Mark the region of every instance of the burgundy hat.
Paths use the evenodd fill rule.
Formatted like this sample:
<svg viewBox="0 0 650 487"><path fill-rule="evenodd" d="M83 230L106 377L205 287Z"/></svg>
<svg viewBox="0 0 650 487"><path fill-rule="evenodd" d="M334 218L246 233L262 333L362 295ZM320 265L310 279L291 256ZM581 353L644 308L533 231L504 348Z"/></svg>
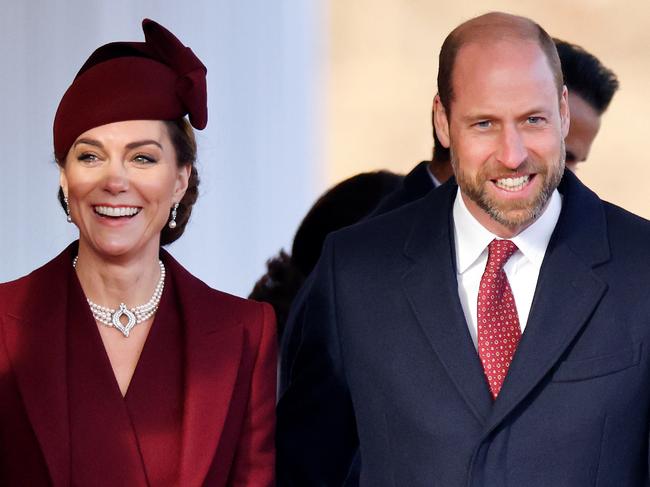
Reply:
<svg viewBox="0 0 650 487"><path fill-rule="evenodd" d="M100 47L89 57L62 98L56 113L53 127L55 155L58 161L63 161L76 138L89 129L109 123L130 120L173 120L188 115L193 127L200 130L207 125L206 68L191 50L180 42L171 32L152 20L144 19L142 25L146 42L113 42Z"/></svg>

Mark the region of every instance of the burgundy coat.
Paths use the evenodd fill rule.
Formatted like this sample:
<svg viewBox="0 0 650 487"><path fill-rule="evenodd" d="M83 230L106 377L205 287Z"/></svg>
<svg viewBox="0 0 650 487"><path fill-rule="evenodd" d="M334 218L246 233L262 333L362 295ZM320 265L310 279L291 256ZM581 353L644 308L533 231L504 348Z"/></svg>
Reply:
<svg viewBox="0 0 650 487"><path fill-rule="evenodd" d="M188 273L166 252L160 254L169 275L174 279L180 313L184 324L184 396L180 469L180 484L184 487L268 487L274 485L274 414L276 383L276 343L273 313L268 305L251 302L216 291ZM0 285L0 486L42 486L67 487L70 483L70 440L66 375L66 318L68 279L76 279L71 263L77 247L73 244L55 259L21 279Z"/></svg>

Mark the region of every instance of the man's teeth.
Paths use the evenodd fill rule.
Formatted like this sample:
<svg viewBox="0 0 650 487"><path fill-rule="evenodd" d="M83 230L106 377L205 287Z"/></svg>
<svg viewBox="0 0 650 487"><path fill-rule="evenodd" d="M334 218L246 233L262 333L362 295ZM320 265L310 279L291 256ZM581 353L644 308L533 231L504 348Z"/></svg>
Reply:
<svg viewBox="0 0 650 487"><path fill-rule="evenodd" d="M504 189L510 191L516 191L522 189L529 180L530 176L526 175L515 178L504 178L498 179L494 182L499 188Z"/></svg>
<svg viewBox="0 0 650 487"><path fill-rule="evenodd" d="M99 214L104 216L115 217L132 216L136 214L140 211L140 208L134 207L118 207L98 206L94 207L95 212Z"/></svg>

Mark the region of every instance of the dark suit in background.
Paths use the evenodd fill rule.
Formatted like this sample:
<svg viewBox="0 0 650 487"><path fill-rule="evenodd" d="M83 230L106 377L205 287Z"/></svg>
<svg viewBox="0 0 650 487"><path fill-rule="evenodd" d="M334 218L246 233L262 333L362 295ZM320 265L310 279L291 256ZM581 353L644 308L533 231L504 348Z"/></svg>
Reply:
<svg viewBox="0 0 650 487"><path fill-rule="evenodd" d="M402 206L423 197L432 189L434 189L434 183L428 168L431 163L430 161L422 161L411 170L404 178L400 187L392 193L385 197L374 211L371 216L382 214Z"/></svg>

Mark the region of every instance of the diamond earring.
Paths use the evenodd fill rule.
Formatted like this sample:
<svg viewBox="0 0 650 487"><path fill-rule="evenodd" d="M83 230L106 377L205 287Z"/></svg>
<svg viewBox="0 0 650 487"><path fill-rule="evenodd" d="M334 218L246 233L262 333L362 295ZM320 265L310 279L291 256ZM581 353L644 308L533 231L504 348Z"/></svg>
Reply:
<svg viewBox="0 0 650 487"><path fill-rule="evenodd" d="M177 210L179 206L179 203L175 203L173 207L172 208L171 214L171 218L168 224L168 228L172 229L176 228L177 225L176 220L177 214Z"/></svg>
<svg viewBox="0 0 650 487"><path fill-rule="evenodd" d="M72 217L71 217L69 204L67 196L65 196L64 199L66 215L67 215L67 221L68 223L72 223Z"/></svg>

